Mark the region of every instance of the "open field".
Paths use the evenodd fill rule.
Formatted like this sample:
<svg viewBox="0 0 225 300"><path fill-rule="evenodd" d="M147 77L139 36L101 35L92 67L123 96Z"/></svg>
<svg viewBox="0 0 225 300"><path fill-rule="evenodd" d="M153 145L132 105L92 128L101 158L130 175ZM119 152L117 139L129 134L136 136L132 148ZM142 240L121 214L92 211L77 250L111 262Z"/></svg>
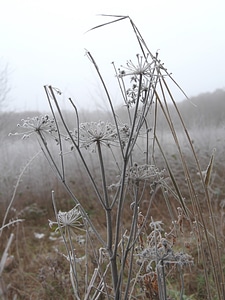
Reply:
<svg viewBox="0 0 225 300"><path fill-rule="evenodd" d="M69 273L69 264L65 257L65 250L60 235L48 226L48 220L55 220L50 191L54 190L58 209L68 211L74 206L73 202L46 162L44 155L39 150L39 146L35 138L28 140L23 140L19 137L8 136L8 132L15 132L15 127L22 117L18 114L2 115L8 121L8 125L1 132L1 221L13 194L15 185L17 190L6 222L20 219L24 220L5 229L1 237L1 254L11 233L14 237L8 252L8 264L5 266L1 280L2 287L6 294L6 299L73 299ZM219 240L222 246L225 232L224 223L224 202L225 190L223 180L225 171L224 156L224 128L222 123L218 126L191 128L189 132L202 169L206 169L214 148L216 148L212 174L210 179L209 192ZM193 258L193 265L188 266L184 272L184 292L183 299L206 299L207 295L204 268L204 264L198 262L201 258L200 250L189 221L184 221L181 229L176 232L176 240L175 249L182 251ZM104 213L99 205L89 180L83 169L80 161L68 152L66 161L67 179L78 198L82 200L86 211L100 232L104 235L106 223ZM164 128L160 128L158 135L162 147L188 207L191 202L189 198L188 188L177 149L170 132ZM162 221L165 232L169 232L172 227L172 219L176 220L180 216L177 210L178 202L168 191L168 200L159 190L152 202L147 224L151 222L151 218L157 221ZM178 131L179 143L188 165L189 170L202 210L205 219L210 219L205 202L205 198L201 182L191 150L182 131ZM180 290L179 275L172 266L167 275L168 299L180 299ZM85 158L88 163L96 181L100 180L100 172L97 162L97 154L88 151ZM116 169L105 152L107 177L111 184L117 184ZM149 186L144 191L140 207L140 211L145 215L148 209L148 203L151 193ZM83 257L84 253L83 244L83 233L78 232L76 246L77 256ZM159 149L155 149L154 156L159 170L166 169L165 162ZM123 220L124 230L132 215L130 208L130 199L124 204L126 208ZM136 299L146 299L143 284L139 282L135 285L136 293ZM142 163L141 153L137 151L134 155L135 162ZM36 155L26 168L17 186L17 181L23 167ZM141 150L146 140L140 137L138 143ZM78 272L82 272L86 265L81 260ZM213 286L213 278L209 269L209 282ZM223 262L225 257L224 249L220 246ZM94 256L90 263L94 264ZM169 178L166 172L164 178ZM152 149L148 148L150 154ZM26 112L22 115L30 114Z"/></svg>

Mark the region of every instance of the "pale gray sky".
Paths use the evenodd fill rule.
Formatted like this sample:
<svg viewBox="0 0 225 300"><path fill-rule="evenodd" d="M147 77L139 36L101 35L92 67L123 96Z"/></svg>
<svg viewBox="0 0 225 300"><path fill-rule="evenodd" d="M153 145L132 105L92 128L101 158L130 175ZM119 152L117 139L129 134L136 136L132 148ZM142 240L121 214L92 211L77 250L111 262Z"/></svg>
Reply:
<svg viewBox="0 0 225 300"><path fill-rule="evenodd" d="M85 48L89 50L95 58L107 81L110 85L115 80L111 62L114 61L118 67L129 59L133 59L139 51L135 38L128 20L123 21L91 32L85 33L88 29L109 20L96 14L110 14L129 15L133 20L153 53L159 49L160 58L176 80L190 97L203 92L211 92L218 88L225 88L225 21L224 17L225 9L225 0L219 0L210 1L196 0L183 1L179 0L159 0L155 1L147 0L115 0L111 1L103 0L60 0L0 0L0 63L9 65L9 83L11 87L10 100L8 107L12 110L29 110L34 109L47 110L47 102L42 85L49 84L59 88L74 99L79 107L93 108L97 105L101 105L101 95L98 91L98 81L93 69L85 55ZM175 94L177 101L183 100L182 94ZM115 101L119 100L115 93Z"/></svg>

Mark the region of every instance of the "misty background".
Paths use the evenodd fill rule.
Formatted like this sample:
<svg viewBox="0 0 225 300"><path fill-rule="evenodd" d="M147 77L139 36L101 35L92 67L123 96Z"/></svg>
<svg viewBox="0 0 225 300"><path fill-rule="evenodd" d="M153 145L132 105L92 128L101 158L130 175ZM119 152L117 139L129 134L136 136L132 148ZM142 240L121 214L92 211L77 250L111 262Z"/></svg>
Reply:
<svg viewBox="0 0 225 300"><path fill-rule="evenodd" d="M10 196L16 179L22 168L38 150L38 144L21 141L21 136L16 137L8 136L10 132L16 132L18 123L24 118L38 116L42 113L49 113L49 108L43 85L50 84L62 90L63 94L60 105L66 111L68 123L74 124L74 116L68 105L68 97L72 98L78 108L81 121L89 121L110 120L104 94L94 68L85 54L85 49L91 52L99 67L108 87L118 114L122 119L124 108L112 64L113 60L118 68L130 59L135 62L138 46L128 19L86 32L93 27L110 21L114 18L95 15L101 13L130 15L153 53L159 51L159 56L173 77L190 99L185 99L184 95L175 85L170 88L186 126L190 133L204 167L207 166L213 148L217 149L216 163L221 166L224 156L225 105L224 62L225 43L223 38L224 26L223 15L224 1L190 1L186 3L179 1L156 1L158 2L141 1L137 4L116 1L110 4L103 1L89 2L83 2L77 7L74 1L67 0L62 3L58 1L1 1L0 33L1 38L0 57L0 145L2 156L0 167L1 173L1 185L5 187L0 198L4 203ZM46 164L44 157L41 165L39 159L27 175L27 184L24 179L23 188L38 194L45 184L48 191L50 184L43 174ZM167 132L165 119L158 111L157 126L166 149L170 149L173 159L173 146ZM179 133L180 123L174 108L171 103L169 107L175 127ZM41 167L39 182L33 180Z"/></svg>
<svg viewBox="0 0 225 300"><path fill-rule="evenodd" d="M79 109L94 110L98 107L105 109L104 98L99 89L99 83L95 71L85 55L85 48L92 53L105 79L116 104L120 104L121 100L115 86L115 79L114 72L111 62L114 61L117 67L125 65L127 60L135 60L139 48L128 20L117 23L91 31L87 31L95 26L112 20L112 18L99 16L97 14L110 14L129 15L136 25L153 53L159 52L159 57L173 76L189 97L197 96L202 93L211 93L218 89L225 89L224 81L225 75L224 64L225 42L223 37L225 28L224 19L225 4L223 0L209 1L188 1L168 0L150 1L145 0L136 2L128 1L82 1L78 3L73 0L60 1L0 0L0 35L1 39L0 56L0 68L4 70L7 65L7 77L10 93L4 106L4 110L11 111L48 110L48 106L44 92L43 85L50 84L62 90L65 95L65 102L61 104L67 109L66 97L72 97ZM184 100L184 95L174 88L174 95L177 102Z"/></svg>

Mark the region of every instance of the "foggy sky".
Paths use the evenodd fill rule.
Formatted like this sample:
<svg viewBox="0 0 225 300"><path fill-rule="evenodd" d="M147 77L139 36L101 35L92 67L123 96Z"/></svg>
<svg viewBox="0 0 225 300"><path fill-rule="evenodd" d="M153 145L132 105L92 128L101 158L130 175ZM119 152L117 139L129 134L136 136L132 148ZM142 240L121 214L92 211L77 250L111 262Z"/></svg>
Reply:
<svg viewBox="0 0 225 300"><path fill-rule="evenodd" d="M88 29L112 19L96 16L98 14L110 14L129 15L136 25L153 53L159 50L160 58L176 80L190 97L203 92L211 92L218 88L225 88L225 41L224 37L225 25L224 17L225 5L224 0L204 1L159 0L155 1L146 0L142 1L124 0L104 1L46 0L0 0L0 68L8 63L8 80L11 90L8 100L8 110L46 110L48 106L44 92L43 85L50 84L65 92L65 97L72 97L80 108L94 108L98 106L104 107L103 98L99 89L99 82L93 68L85 55L85 49L91 52L95 58L110 87L115 80L111 62L114 61L118 67L130 59L135 59L135 55L140 51L128 20L117 23L85 33ZM183 100L183 95L175 93L177 101ZM113 96L117 102L120 97L112 89Z"/></svg>

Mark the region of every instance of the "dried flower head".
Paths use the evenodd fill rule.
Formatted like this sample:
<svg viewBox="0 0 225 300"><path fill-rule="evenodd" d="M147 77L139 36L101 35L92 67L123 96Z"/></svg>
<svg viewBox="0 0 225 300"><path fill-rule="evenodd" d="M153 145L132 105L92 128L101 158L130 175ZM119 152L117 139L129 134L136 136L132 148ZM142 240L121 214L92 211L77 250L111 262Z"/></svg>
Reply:
<svg viewBox="0 0 225 300"><path fill-rule="evenodd" d="M58 222L56 222L49 220L49 225L51 228L55 225L57 225L56 231L60 229L59 228L65 229L65 233L70 229L82 229L83 225L82 221L81 223L82 217L80 210L78 209L78 205L75 206L75 207L70 210L71 211L65 212L59 211L57 218Z"/></svg>
<svg viewBox="0 0 225 300"><path fill-rule="evenodd" d="M126 91L125 103L129 107L138 102L137 100L143 103L147 103L149 99L152 99L157 83L159 78L169 75L167 71L161 62L158 58L158 52L155 57L154 57L148 53L145 57L141 55L137 54L137 62L135 65L130 59L125 66L120 69L119 68L117 77L120 79L126 76L130 76L131 85Z"/></svg>
<svg viewBox="0 0 225 300"><path fill-rule="evenodd" d="M149 63L148 60L149 55L148 54L146 59L142 56L138 54L137 55L137 65L136 65L130 60L127 62L126 67L123 67L123 71L119 69L119 77L130 76L134 76L141 75L148 76L151 74L151 70L153 62Z"/></svg>
<svg viewBox="0 0 225 300"><path fill-rule="evenodd" d="M16 133L13 135L23 135L22 139L28 138L34 133L39 133L37 134L41 135L45 133L50 134L54 132L57 132L54 119L49 118L49 116L48 115L44 115L46 116L34 117L20 120L22 121L22 124L19 124L16 126L24 129L27 131L20 133Z"/></svg>
<svg viewBox="0 0 225 300"><path fill-rule="evenodd" d="M77 141L79 137L79 141L80 146L85 148L87 149L92 145L97 143L98 142L100 143L108 146L110 143L114 143L117 139L117 135L115 130L115 126L110 123L106 123L102 121L98 122L91 122L83 123L80 125L79 132L79 136L78 134L78 130L75 130L74 134Z"/></svg>
<svg viewBox="0 0 225 300"><path fill-rule="evenodd" d="M127 175L128 182L130 182L134 184L137 184L142 181L153 181L151 182L159 181L161 178L162 180L162 175L164 171L160 171L153 165L143 164L145 165L138 165L137 163L133 163L135 164L128 170L126 177Z"/></svg>
<svg viewBox="0 0 225 300"><path fill-rule="evenodd" d="M75 140L80 146L82 148L88 149L92 146L94 146L95 148L96 143L99 143L106 146L114 145L118 145L119 143L118 133L115 125L112 124L108 122L100 121L98 122L91 122L81 123L79 129L80 130L76 129L72 135ZM126 142L129 136L129 127L126 125L122 125L124 126L119 127L119 131L120 137L122 144Z"/></svg>
<svg viewBox="0 0 225 300"><path fill-rule="evenodd" d="M172 247L174 246L173 241L168 240L167 238L163 236L163 226L162 228L163 223L160 221L153 221L153 218L150 224L151 232L147 237L147 242L143 248L139 248L140 250L138 254L137 253L138 259L138 263L142 265L147 264L146 272L157 269L157 268L161 269L161 266L163 265L170 266L168 265L183 267L193 265L194 261L193 257L183 252L175 252Z"/></svg>

